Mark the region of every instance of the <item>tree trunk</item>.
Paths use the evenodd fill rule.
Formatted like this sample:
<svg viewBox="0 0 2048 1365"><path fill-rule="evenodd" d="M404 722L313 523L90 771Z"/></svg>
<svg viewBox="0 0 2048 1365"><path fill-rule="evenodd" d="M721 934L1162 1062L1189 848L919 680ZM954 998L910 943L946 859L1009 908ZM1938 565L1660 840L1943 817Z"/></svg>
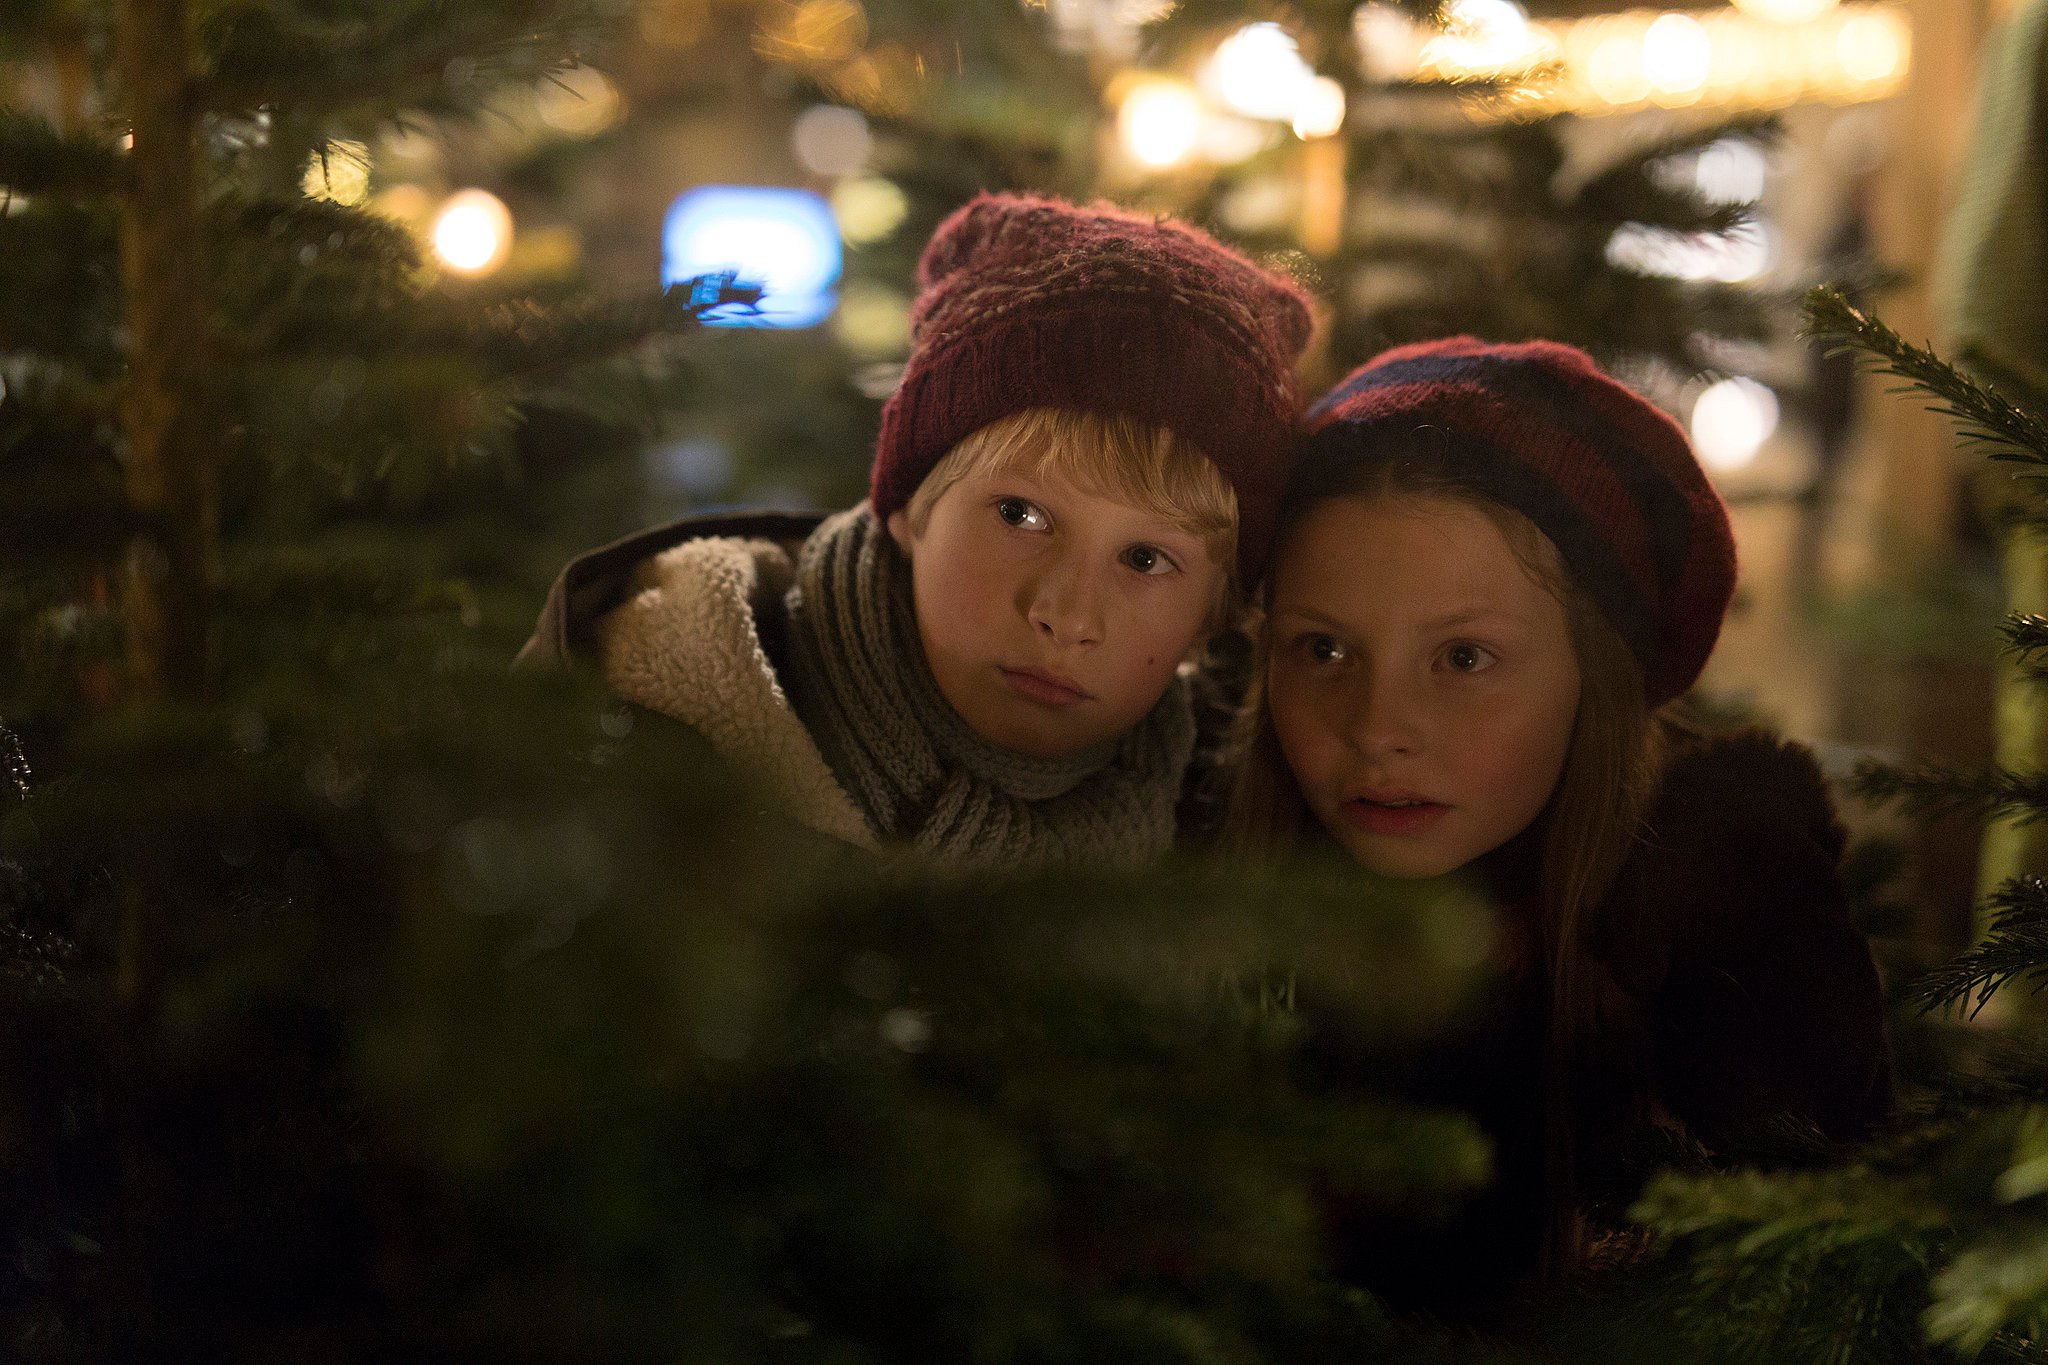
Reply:
<svg viewBox="0 0 2048 1365"><path fill-rule="evenodd" d="M131 687L138 698L199 697L207 683L209 597L214 578L218 516L212 446L216 436L206 419L209 270L200 207L187 0L121 0L117 60L131 111L133 139L122 225L122 285L129 340L129 365L122 417L128 444L127 492L141 529L131 554L124 602Z"/></svg>
<svg viewBox="0 0 2048 1365"><path fill-rule="evenodd" d="M122 603L126 632L129 700L136 703L200 700L208 686L210 596L215 574L218 513L209 394L208 323L212 279L200 213L199 165L187 0L120 0L116 60L134 134L122 204L121 280L129 359L120 415L127 446L126 491L138 531L129 553ZM122 1016L112 1064L122 1232L114 1262L116 1342L123 1359L159 1350L154 1257L161 1242L160 1177L148 1105L163 984L164 908L159 881L147 873L148 855L131 849L122 873L117 985ZM124 842L150 844L148 831L129 831Z"/></svg>

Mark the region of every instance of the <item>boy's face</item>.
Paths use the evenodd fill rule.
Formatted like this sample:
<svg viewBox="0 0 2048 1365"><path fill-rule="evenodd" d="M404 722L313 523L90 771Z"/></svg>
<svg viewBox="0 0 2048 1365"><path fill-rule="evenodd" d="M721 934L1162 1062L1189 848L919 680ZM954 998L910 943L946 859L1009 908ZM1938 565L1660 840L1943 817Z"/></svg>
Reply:
<svg viewBox="0 0 2048 1365"><path fill-rule="evenodd" d="M914 530L903 510L889 516L889 532L911 561L918 631L930 667L944 698L979 735L1004 748L1036 758L1062 758L1130 731L1154 708L1206 625L1225 576L1199 536L1154 513L1087 491L1055 475L1039 478L999 472L966 474L937 497L922 530Z"/></svg>
<svg viewBox="0 0 2048 1365"><path fill-rule="evenodd" d="M1419 879L1449 872L1505 843L1536 819L1559 783L1574 726L1581 682L1564 606L1528 572L1495 522L1478 508L1442 497L1383 498L1335 497L1311 509L1288 536L1272 569L1267 702L1275 736L1310 808L1359 863L1384 876Z"/></svg>

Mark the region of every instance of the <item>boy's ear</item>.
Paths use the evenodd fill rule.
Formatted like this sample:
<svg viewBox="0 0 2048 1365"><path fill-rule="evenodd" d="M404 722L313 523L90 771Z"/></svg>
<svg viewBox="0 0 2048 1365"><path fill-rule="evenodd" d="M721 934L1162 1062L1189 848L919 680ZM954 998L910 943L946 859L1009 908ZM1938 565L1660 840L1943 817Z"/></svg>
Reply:
<svg viewBox="0 0 2048 1365"><path fill-rule="evenodd" d="M911 530L906 509L898 509L890 514L885 523L889 534L902 552L908 557L913 553L915 537Z"/></svg>

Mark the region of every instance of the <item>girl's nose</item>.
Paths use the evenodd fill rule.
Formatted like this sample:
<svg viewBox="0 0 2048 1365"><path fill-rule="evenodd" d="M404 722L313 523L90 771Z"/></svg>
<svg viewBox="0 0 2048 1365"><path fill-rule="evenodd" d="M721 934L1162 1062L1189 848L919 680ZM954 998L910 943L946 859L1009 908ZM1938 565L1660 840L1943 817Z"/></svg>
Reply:
<svg viewBox="0 0 2048 1365"><path fill-rule="evenodd" d="M1106 614L1102 584L1085 566L1063 561L1048 567L1025 584L1023 610L1035 633L1048 642L1062 647L1100 643L1105 634Z"/></svg>
<svg viewBox="0 0 2048 1365"><path fill-rule="evenodd" d="M1357 752L1370 759L1413 754L1419 748L1422 734L1419 710L1398 679L1393 677L1367 677L1360 679L1351 696L1346 722L1345 738Z"/></svg>

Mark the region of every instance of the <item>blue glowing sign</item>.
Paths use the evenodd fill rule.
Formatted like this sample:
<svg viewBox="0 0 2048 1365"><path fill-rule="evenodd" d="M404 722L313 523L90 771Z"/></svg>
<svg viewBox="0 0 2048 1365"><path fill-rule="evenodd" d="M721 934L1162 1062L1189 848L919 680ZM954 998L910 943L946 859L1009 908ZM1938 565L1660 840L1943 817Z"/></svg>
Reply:
<svg viewBox="0 0 2048 1365"><path fill-rule="evenodd" d="M754 283L765 289L757 312L729 307L711 320L723 325L798 328L815 325L830 314L836 302L833 288L842 273L842 251L839 227L826 201L816 193L792 188L708 186L685 192L671 207L664 223L662 281L664 287L708 274L730 270L741 283Z"/></svg>

